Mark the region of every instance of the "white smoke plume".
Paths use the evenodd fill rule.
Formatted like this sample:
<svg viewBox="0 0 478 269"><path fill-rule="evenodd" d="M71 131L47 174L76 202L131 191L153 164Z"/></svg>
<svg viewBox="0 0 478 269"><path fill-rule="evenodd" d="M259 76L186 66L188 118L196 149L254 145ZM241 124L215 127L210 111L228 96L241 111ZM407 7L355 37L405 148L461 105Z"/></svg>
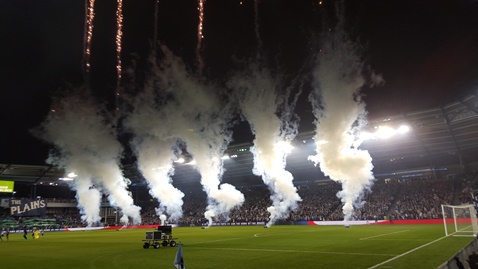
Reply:
<svg viewBox="0 0 478 269"><path fill-rule="evenodd" d="M159 201L159 206L156 210L158 217L166 213L171 221L175 221L182 217L183 213L182 209L184 193L172 185L172 179L171 177L174 173L173 161L177 159L177 149L176 151L177 138L174 136L172 127L174 114L170 115L168 110L154 101L158 99L159 89L154 87L154 83L150 83L136 98L133 103L133 111L124 121L125 127L134 133L135 137L131 143L133 149L137 157L138 168L146 180L148 184L150 194ZM157 68L152 71L158 72Z"/></svg>
<svg viewBox="0 0 478 269"><path fill-rule="evenodd" d="M102 194L99 190L93 187L93 183L90 176L78 176L75 180L71 185L72 189L76 191L76 197L80 211L82 221L85 221L89 226L93 226L101 221L100 212L100 207ZM75 165L71 165L71 167L75 167ZM78 173L82 173L79 170Z"/></svg>
<svg viewBox="0 0 478 269"><path fill-rule="evenodd" d="M161 227L162 226L164 226L167 219L167 216L163 214L160 214Z"/></svg>
<svg viewBox="0 0 478 269"><path fill-rule="evenodd" d="M188 153L193 156L196 168L201 176L201 183L208 197L208 211L214 212L213 215L228 215L231 209L241 206L244 201L244 195L231 185L227 184L221 184L223 172L223 162L222 157L231 139L231 133L228 129L232 115L231 106L222 101L216 88L205 84L196 77L188 72L184 64L165 47L161 45L161 51L164 55L157 68L155 81L159 90L165 93L167 97L159 115L151 117L161 123L155 130L163 129L167 131L157 135L161 131L155 131L154 135L160 138L172 138L179 139L186 144Z"/></svg>
<svg viewBox="0 0 478 269"><path fill-rule="evenodd" d="M290 143L297 133L297 126L290 121L291 117L291 108L285 105L290 94L286 93L280 98L278 94L279 81L273 78L269 71L254 64L252 64L248 73L238 75L230 80L230 86L238 92L238 99L242 113L249 123L251 127L252 133L255 135L254 144L250 151L254 154L254 164L253 173L261 177L271 192L272 207L267 209L271 213L270 219L267 225L269 227L279 219L287 217L289 212L297 208L298 203L301 199L297 192L296 188L293 184L293 177L291 173L285 170L287 156L290 152ZM278 110L282 104L284 107L283 112ZM282 117L277 116L279 112L282 113Z"/></svg>
<svg viewBox="0 0 478 269"><path fill-rule="evenodd" d="M360 207L364 190L369 189L373 182L374 177L372 171L372 159L368 152L359 149L360 141L357 136L365 124L365 105L361 99L360 90L366 81L362 74L363 64L359 56L356 44L349 40L343 29L343 23L341 19L336 28L325 37L322 49L323 53L318 56L318 65L314 72L314 89L309 98L312 104L314 115L316 119L316 132L315 136L316 150L316 155L309 157L315 164L319 164L322 171L333 180L342 183L342 189L337 195L343 203L344 221L351 220L354 207Z"/></svg>
<svg viewBox="0 0 478 269"><path fill-rule="evenodd" d="M232 110L230 105L221 100L217 89L213 86L205 85L187 73L183 64L176 58L169 55L165 62L169 71L165 80L174 91L179 106L177 112L180 118L176 121L178 125L176 129L180 138L186 143L188 152L193 156L196 167L201 176L201 183L208 197L208 210L215 216L223 215L227 216L232 209L241 206L245 199L243 194L230 184L221 184L224 169L222 158L226 149L232 138L232 132L228 129L232 115Z"/></svg>
<svg viewBox="0 0 478 269"><path fill-rule="evenodd" d="M34 131L37 136L55 145L56 151L47 161L52 164L62 167L67 171L73 171L79 176L73 181L72 186L77 192L77 197L82 217L90 226L95 224L100 220L99 211L101 199L101 192L105 193L112 204L120 208L123 214L121 220L125 225L130 220L134 223L141 223L140 208L133 204L133 200L127 189L129 181L123 177L119 164L119 159L122 153L122 147L116 139L114 128L101 106L89 98L73 94L58 101L40 128Z"/></svg>
<svg viewBox="0 0 478 269"><path fill-rule="evenodd" d="M208 224L203 228L209 228L213 223L213 217L215 217L215 215L214 211L207 210L204 214L205 218L208 220Z"/></svg>

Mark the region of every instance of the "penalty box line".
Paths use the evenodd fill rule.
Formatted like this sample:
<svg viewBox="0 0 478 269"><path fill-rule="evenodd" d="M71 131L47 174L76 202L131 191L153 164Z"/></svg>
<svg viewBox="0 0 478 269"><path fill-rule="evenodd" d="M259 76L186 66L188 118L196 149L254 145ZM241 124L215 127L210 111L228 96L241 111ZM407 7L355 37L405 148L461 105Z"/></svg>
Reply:
<svg viewBox="0 0 478 269"><path fill-rule="evenodd" d="M365 240L379 237L395 234L409 231L411 230L401 230L403 231L398 231L389 233L381 234L373 236L361 238L358 240Z"/></svg>
<svg viewBox="0 0 478 269"><path fill-rule="evenodd" d="M402 257L418 250L427 246L435 243L447 237L445 236L442 237L435 240L425 244L417 247L413 249L403 253L385 261L368 268L366 269L373 269L388 263L392 261Z"/></svg>
<svg viewBox="0 0 478 269"><path fill-rule="evenodd" d="M214 250L237 251L243 251L264 252L271 252L292 253L306 253L321 254L346 255L367 256L385 256L390 257L397 256L393 254L388 254L366 253L361 253L339 252L326 252L318 251L296 250L290 250L268 249L259 249L237 248L215 248L199 247L195 247L195 246L191 248L196 248L194 249Z"/></svg>

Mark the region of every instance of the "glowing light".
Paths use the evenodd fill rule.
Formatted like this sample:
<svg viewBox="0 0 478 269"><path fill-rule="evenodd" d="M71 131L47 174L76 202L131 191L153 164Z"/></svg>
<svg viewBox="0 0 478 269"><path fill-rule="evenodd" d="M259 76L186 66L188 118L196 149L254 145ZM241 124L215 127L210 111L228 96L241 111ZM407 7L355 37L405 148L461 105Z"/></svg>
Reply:
<svg viewBox="0 0 478 269"><path fill-rule="evenodd" d="M60 181L72 181L75 179L68 177L66 178L59 178Z"/></svg>
<svg viewBox="0 0 478 269"><path fill-rule="evenodd" d="M123 23L123 14L122 10L123 2L122 0L118 0L117 3L116 17L117 23L116 41L117 63L116 67L117 71L117 81L115 99L116 97L116 110L119 110L118 104L118 100L120 96L120 85L121 81L122 65L121 59L122 43L122 39L123 31L122 33Z"/></svg>
<svg viewBox="0 0 478 269"><path fill-rule="evenodd" d="M178 163L184 163L185 162L184 158L180 158L175 161L173 162Z"/></svg>
<svg viewBox="0 0 478 269"><path fill-rule="evenodd" d="M329 142L325 140L319 140L314 143L317 145L317 146L326 144Z"/></svg>
<svg viewBox="0 0 478 269"><path fill-rule="evenodd" d="M69 174L67 176L70 178L74 178L78 176L73 172L69 172L71 173L67 173Z"/></svg>
<svg viewBox="0 0 478 269"><path fill-rule="evenodd" d="M365 140L378 139L387 139L392 137L398 134L404 134L410 131L410 127L405 125L402 125L397 129L387 126L379 126L375 127L376 131L371 133L372 132L363 132L360 134L360 138L365 141Z"/></svg>
<svg viewBox="0 0 478 269"><path fill-rule="evenodd" d="M225 155L221 157L222 160L226 160L231 158L227 155Z"/></svg>
<svg viewBox="0 0 478 269"><path fill-rule="evenodd" d="M409 132L410 128L411 127L403 125L399 127L398 132L402 134Z"/></svg>
<svg viewBox="0 0 478 269"><path fill-rule="evenodd" d="M91 65L90 66L91 47L91 43L93 32L93 26L94 28L93 22L95 14L94 11L95 0L90 0L87 2L86 13L86 39L84 51L85 63L85 72L87 76L89 74Z"/></svg>
<svg viewBox="0 0 478 269"><path fill-rule="evenodd" d="M204 38L203 33L204 12L204 4L206 0L198 0L198 5L199 17L198 22L199 20L198 27L198 32L197 36L198 40L196 50L196 54L198 65L198 72L201 73L203 68L203 61L201 55L202 39Z"/></svg>
<svg viewBox="0 0 478 269"><path fill-rule="evenodd" d="M167 169L168 170L172 167L168 166L166 167L158 167L152 168L152 171L164 170Z"/></svg>
<svg viewBox="0 0 478 269"><path fill-rule="evenodd" d="M287 154L288 154L292 151L294 147L288 142L282 141L279 142L275 144L275 146L278 149Z"/></svg>
<svg viewBox="0 0 478 269"><path fill-rule="evenodd" d="M375 135L379 138L383 139L387 139L394 135L396 131L390 127L386 126L380 126L376 132L375 131Z"/></svg>

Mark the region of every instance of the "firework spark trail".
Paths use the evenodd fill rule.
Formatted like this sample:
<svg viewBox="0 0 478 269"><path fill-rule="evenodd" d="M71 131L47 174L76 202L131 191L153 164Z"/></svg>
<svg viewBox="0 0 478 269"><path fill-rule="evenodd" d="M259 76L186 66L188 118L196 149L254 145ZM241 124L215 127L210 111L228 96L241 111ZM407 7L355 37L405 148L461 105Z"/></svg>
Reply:
<svg viewBox="0 0 478 269"><path fill-rule="evenodd" d="M319 162L322 172L333 180L342 183L342 190L336 195L342 199L344 217L345 221L351 220L354 207L362 207L361 199L365 190L370 189L374 178L372 171L372 159L368 151L358 149L361 140L357 137L365 123L365 106L360 98L359 91L366 81L362 74L363 64L357 53L357 45L349 40L343 29L343 21L340 20L335 30L330 32L324 39L324 48L327 53L320 55L318 65L314 73L315 88L309 98L313 107L313 113L317 120L315 139L317 155L308 157L317 165Z"/></svg>
<svg viewBox="0 0 478 269"><path fill-rule="evenodd" d="M121 58L122 46L123 24L123 1L121 0L117 0L116 21L116 25L117 29L116 34L116 55L117 65L116 63L117 79L115 96L115 100L116 106L115 108L117 112L119 109L121 79L122 73L122 62Z"/></svg>
<svg viewBox="0 0 478 269"><path fill-rule="evenodd" d="M206 0L198 0L198 9L199 13L198 22L198 29L197 40L196 55L198 67L198 74L201 74L203 69L204 65L202 57L202 50L201 52L202 45L202 41L204 37L203 34L204 11L204 5Z"/></svg>
<svg viewBox="0 0 478 269"><path fill-rule="evenodd" d="M93 32L94 24L93 25L95 13L94 10L95 0L85 0L88 2L85 2L86 6L85 23L85 28L86 34L84 48L84 56L85 72L88 80L89 75L91 66L90 60L91 54L91 44Z"/></svg>

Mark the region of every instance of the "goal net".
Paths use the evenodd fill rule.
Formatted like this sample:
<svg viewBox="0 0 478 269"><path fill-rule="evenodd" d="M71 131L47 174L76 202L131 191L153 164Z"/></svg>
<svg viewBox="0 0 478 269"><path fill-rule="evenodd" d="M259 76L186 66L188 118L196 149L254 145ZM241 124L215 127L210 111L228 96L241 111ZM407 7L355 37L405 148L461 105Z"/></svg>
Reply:
<svg viewBox="0 0 478 269"><path fill-rule="evenodd" d="M445 231L446 236L476 236L478 232L478 224L476 211L473 204L469 204L465 205L442 205L443 220Z"/></svg>

